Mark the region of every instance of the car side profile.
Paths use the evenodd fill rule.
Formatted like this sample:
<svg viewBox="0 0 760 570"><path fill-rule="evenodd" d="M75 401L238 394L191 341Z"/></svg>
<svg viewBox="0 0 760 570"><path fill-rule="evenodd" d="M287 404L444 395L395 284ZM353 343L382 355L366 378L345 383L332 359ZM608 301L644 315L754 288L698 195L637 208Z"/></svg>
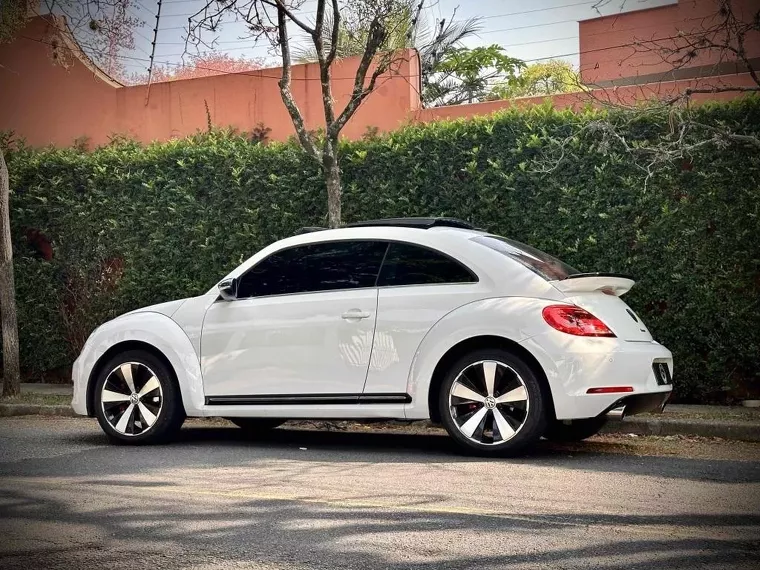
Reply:
<svg viewBox="0 0 760 570"><path fill-rule="evenodd" d="M581 273L556 258L531 247L447 218L410 218L362 222L339 229L307 231L269 245L248 259L203 295L139 309L105 323L93 332L73 366L75 412L96 417L111 441L137 444L165 441L175 434L186 417L225 417L248 431L272 429L290 418L430 420L441 423L463 450L493 455L518 453L542 437L558 440L580 440L597 432L609 416L661 410L672 391L672 353L655 341L639 317L619 298L635 284L630 278L615 274Z"/></svg>

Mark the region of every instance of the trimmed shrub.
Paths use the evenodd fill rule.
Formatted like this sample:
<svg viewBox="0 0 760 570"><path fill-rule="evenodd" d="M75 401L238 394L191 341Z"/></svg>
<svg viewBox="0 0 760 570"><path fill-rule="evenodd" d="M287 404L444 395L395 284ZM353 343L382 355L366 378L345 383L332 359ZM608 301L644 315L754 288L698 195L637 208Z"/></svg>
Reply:
<svg viewBox="0 0 760 570"><path fill-rule="evenodd" d="M645 320L656 338L675 353L677 393L683 401L721 401L757 392L760 363L760 217L760 153L744 145L709 145L695 151L689 162L660 169L644 188L644 175L627 153L602 144L587 124L602 117L614 122L631 143L661 138L669 126L654 114L637 120L592 110L577 114L540 107L529 110L510 110L488 117L410 126L388 135L341 145L345 221L396 216L453 216L546 250L584 271L614 271L632 274L638 283L625 299ZM123 140L88 153L73 149L16 149L8 155L12 189L12 215L23 366L30 374L70 364L90 330L100 322L136 307L202 293L256 250L307 225L323 225L326 218L324 184L318 168L295 144L258 145L230 131L217 131L145 147ZM751 98L727 104L706 106L697 111L700 121L730 125L747 134L760 135L760 101ZM539 174L561 139L569 141L570 156L554 172ZM27 230L35 230L51 241L54 258L45 261L29 242Z"/></svg>

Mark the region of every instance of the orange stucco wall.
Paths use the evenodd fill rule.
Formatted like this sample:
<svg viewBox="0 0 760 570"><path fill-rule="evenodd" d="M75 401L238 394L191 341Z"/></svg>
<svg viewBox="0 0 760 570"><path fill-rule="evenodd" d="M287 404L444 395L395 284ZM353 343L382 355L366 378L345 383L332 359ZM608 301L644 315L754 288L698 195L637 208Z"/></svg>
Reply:
<svg viewBox="0 0 760 570"><path fill-rule="evenodd" d="M270 138L282 141L294 133L291 120L281 100L278 85L280 68L153 84L146 104L147 86L119 87L107 84L77 58L71 58L73 64L67 69L51 62L51 46L34 40L50 41L51 24L42 18L34 18L14 43L0 46L0 130L14 130L34 146L48 145L67 146L79 137L88 137L94 145L105 143L112 134L126 134L145 142L187 135L207 126L206 104L214 126L235 126L242 131L252 130L260 122L271 129ZM359 138L370 125L382 131L393 130L408 117L409 111L419 108L419 68L416 52L409 50L392 72L380 77L377 88L365 101L342 133L350 138ZM317 65L294 65L292 72L292 91L309 128L314 129L324 126L322 98ZM333 92L337 111L341 110L349 99L358 58L349 58L335 63L333 70Z"/></svg>
<svg viewBox="0 0 760 570"><path fill-rule="evenodd" d="M608 86L610 82L627 83L638 78L640 83L727 74L743 71L735 65L718 66L725 57L719 50L700 50L699 55L683 65L684 69L680 74L673 71L673 59L669 62L653 47L682 48L721 21L716 15L720 4L715 0L681 0L675 4L587 20L579 22L580 71L584 83ZM759 7L758 0L731 0L731 6L736 17L745 22L751 22ZM754 32L746 36L745 43L748 59L760 58L760 33ZM719 34L712 36L715 42L720 43L724 38Z"/></svg>
<svg viewBox="0 0 760 570"><path fill-rule="evenodd" d="M34 146L70 146L78 137L88 137L93 145L103 144L114 134L127 134L145 143L191 134L207 127L206 104L214 125L250 131L260 123L271 129L270 139L283 140L294 134L292 123L282 102L277 84L281 72L280 68L153 84L146 104L147 86L122 87L112 84L77 58L70 58L73 63L68 69L51 63L51 46L34 40L50 41L50 24L43 18L34 18L13 44L0 45L0 130L13 130ZM675 5L580 22L581 72L588 85L608 83L606 87L588 92L556 95L550 98L556 107L577 109L590 103L633 103L642 99L672 97L688 88L732 85L755 86L748 74L735 70L718 72L711 55L695 60L698 72L683 80L664 73L667 69L657 55L632 53L630 48L613 47L639 39L671 36L686 26L701 25L715 9L715 0L682 0ZM360 138L370 126L386 133L406 122L420 122L488 114L507 107L544 103L546 96L427 109L421 109L419 91L419 62L415 52L409 49L393 74L381 77L378 88L367 99L342 132L348 139ZM324 126L321 91L316 64L293 67L292 91L310 129ZM339 110L344 106L352 89L357 57L337 62L333 72L333 93ZM759 0L732 0L738 15L747 18ZM750 57L760 57L760 32L749 38ZM694 100L734 99L736 92L694 96ZM637 85L635 80L655 73L656 79ZM699 74L712 70L705 78Z"/></svg>

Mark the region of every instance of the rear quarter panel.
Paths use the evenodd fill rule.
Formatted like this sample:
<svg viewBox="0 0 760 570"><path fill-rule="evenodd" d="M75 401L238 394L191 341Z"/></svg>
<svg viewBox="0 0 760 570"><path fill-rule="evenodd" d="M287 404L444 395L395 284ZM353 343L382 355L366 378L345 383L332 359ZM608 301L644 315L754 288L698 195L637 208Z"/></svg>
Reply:
<svg viewBox="0 0 760 570"><path fill-rule="evenodd" d="M459 343L474 337L483 336L495 336L508 339L517 343L543 332L547 327L541 316L542 308L557 301L555 299L547 299L542 297L501 297L478 300L460 307L446 315L429 330L418 347L407 379L407 391L412 397L412 402L406 406L406 419L424 419L430 417L428 405L428 394L434 370L447 351ZM554 289L547 285L547 289L541 293L551 296Z"/></svg>

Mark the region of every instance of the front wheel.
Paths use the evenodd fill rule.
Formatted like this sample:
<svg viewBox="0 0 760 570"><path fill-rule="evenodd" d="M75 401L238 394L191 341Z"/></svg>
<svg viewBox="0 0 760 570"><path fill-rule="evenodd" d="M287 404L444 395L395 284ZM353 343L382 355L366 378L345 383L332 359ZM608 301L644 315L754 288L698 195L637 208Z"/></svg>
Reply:
<svg viewBox="0 0 760 570"><path fill-rule="evenodd" d="M535 443L545 431L547 419L546 399L540 381L534 372L519 356L501 349L475 350L461 359L447 372L439 396L439 409L443 425L449 434L463 450L484 455L514 455Z"/></svg>
<svg viewBox="0 0 760 570"><path fill-rule="evenodd" d="M162 442L175 435L185 418L180 393L171 370L159 359L149 352L138 350L130 350L113 357L101 369L95 387L95 413L101 427L113 443L148 444Z"/></svg>

